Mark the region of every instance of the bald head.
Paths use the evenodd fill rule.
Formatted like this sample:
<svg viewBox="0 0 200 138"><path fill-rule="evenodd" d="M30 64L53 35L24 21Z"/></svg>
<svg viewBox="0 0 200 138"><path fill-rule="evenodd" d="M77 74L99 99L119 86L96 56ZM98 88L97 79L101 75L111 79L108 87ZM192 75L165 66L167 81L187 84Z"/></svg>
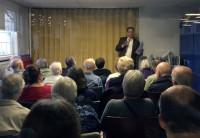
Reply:
<svg viewBox="0 0 200 138"><path fill-rule="evenodd" d="M192 87L194 79L192 71L190 68L183 66L176 66L172 71L172 81L174 85L183 85L187 86Z"/></svg>
<svg viewBox="0 0 200 138"><path fill-rule="evenodd" d="M88 58L90 59L86 59L84 62L84 67L87 73L88 72L92 72L95 68L95 62L93 58Z"/></svg>
<svg viewBox="0 0 200 138"><path fill-rule="evenodd" d="M24 69L23 61L19 58L17 58L13 59L10 63L10 67L15 71L23 71Z"/></svg>
<svg viewBox="0 0 200 138"><path fill-rule="evenodd" d="M159 63L156 69L156 73L158 78L162 76L172 75L171 74L171 67L169 63L165 62L160 62L162 63Z"/></svg>
<svg viewBox="0 0 200 138"><path fill-rule="evenodd" d="M162 128L163 127L166 131L168 135L169 132L170 134L189 133L194 133L194 134L200 131L200 96L196 91L189 87L182 85L176 85L169 88L161 94L160 101L160 111L161 115L159 116L159 120Z"/></svg>

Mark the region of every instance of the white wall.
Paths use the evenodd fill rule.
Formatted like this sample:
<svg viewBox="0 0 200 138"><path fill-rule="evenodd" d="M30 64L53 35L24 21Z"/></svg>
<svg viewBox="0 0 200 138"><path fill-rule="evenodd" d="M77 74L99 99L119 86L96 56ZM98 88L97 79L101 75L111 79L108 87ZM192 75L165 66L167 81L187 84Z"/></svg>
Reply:
<svg viewBox="0 0 200 138"><path fill-rule="evenodd" d="M153 54L155 58L157 56L161 56L168 51L172 51L175 55L179 55L180 53L180 47L179 30L179 26L180 20L184 15L185 13L189 12L191 7L187 8L167 7L159 7L155 8L140 8L139 11L139 39L144 42L144 55L147 56Z"/></svg>

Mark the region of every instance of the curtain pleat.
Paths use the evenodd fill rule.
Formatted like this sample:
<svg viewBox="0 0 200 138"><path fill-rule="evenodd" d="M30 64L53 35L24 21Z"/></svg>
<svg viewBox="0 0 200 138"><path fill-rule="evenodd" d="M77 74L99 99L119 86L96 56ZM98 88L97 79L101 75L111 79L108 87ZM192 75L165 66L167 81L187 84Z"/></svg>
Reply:
<svg viewBox="0 0 200 138"><path fill-rule="evenodd" d="M138 38L138 9L31 9L31 30L32 58L34 63L40 58L46 58L50 64L54 61L60 61L65 68L65 59L67 56L71 56L75 57L78 66L83 67L83 61L87 58L95 58L102 57L106 60L105 68L108 68L115 73L114 62L118 54L115 50L115 48L118 43L120 37L126 36L126 28L130 26L135 27L135 37Z"/></svg>

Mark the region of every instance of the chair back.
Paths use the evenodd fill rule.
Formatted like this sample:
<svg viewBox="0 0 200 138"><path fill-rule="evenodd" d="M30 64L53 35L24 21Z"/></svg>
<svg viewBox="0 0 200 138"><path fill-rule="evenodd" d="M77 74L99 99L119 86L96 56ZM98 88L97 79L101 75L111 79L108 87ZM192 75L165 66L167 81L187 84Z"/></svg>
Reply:
<svg viewBox="0 0 200 138"><path fill-rule="evenodd" d="M81 134L81 138L100 138L100 133L98 132L93 132L91 133L87 133Z"/></svg>
<svg viewBox="0 0 200 138"><path fill-rule="evenodd" d="M102 87L92 87L88 88L91 89L96 93L97 99L98 100L100 100L102 93Z"/></svg>
<svg viewBox="0 0 200 138"><path fill-rule="evenodd" d="M158 118L134 118L116 117L108 116L107 119L106 138L144 138L158 138L159 136L159 123Z"/></svg>

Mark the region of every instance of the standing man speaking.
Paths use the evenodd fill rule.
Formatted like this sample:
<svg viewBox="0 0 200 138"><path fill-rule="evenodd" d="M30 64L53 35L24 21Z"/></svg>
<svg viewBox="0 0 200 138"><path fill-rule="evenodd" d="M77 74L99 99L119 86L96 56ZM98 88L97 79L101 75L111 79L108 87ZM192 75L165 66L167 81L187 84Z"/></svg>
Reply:
<svg viewBox="0 0 200 138"><path fill-rule="evenodd" d="M127 37L121 37L117 46L116 47L116 51L120 52L119 53L119 57L125 56L130 57L134 60L134 66L135 64L134 68L137 69L139 68L139 55L138 55L135 53L139 46L140 46L140 42L134 38L134 28L132 27L128 27L127 30ZM141 52L141 56L143 53L143 49Z"/></svg>

